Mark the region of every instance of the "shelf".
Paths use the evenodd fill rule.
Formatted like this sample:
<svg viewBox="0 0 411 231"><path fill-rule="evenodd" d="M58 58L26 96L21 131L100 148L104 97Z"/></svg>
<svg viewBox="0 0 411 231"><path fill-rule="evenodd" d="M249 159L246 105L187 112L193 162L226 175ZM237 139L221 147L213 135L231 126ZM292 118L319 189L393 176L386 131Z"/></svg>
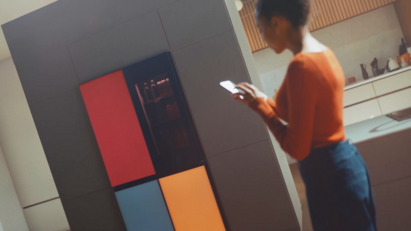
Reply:
<svg viewBox="0 0 411 231"><path fill-rule="evenodd" d="M159 97L155 99L144 103L144 105L155 103L159 102L160 101L165 99L174 97L174 96L172 93L171 95L167 95L162 97Z"/></svg>
<svg viewBox="0 0 411 231"><path fill-rule="evenodd" d="M190 149L191 148L192 148L190 144L189 146L181 148L177 148L170 150L167 151L162 153L162 154L159 155L161 156L166 156L170 154L182 151L186 151Z"/></svg>
<svg viewBox="0 0 411 231"><path fill-rule="evenodd" d="M175 123L175 122L180 120L183 118L180 117L175 119L165 121L152 124L150 124L151 127L155 127L164 125L169 124Z"/></svg>
<svg viewBox="0 0 411 231"><path fill-rule="evenodd" d="M398 70L393 72L389 72L375 77L370 77L369 79L365 80L361 80L347 85L344 90L348 90L365 84L374 82L378 80L379 80L399 74L403 72L410 71L411 69L411 67L405 67L407 68L402 68Z"/></svg>

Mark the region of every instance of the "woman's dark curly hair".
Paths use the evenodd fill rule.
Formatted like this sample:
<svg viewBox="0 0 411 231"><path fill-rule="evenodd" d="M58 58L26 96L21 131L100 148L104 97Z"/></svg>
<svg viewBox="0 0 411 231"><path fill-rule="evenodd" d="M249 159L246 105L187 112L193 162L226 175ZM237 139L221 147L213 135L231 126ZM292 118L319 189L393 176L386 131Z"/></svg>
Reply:
<svg viewBox="0 0 411 231"><path fill-rule="evenodd" d="M262 17L269 21L270 21L273 16L281 16L285 18L290 21L292 25L296 28L303 26L307 24L310 11L310 0L259 0L256 5L255 14L257 19Z"/></svg>

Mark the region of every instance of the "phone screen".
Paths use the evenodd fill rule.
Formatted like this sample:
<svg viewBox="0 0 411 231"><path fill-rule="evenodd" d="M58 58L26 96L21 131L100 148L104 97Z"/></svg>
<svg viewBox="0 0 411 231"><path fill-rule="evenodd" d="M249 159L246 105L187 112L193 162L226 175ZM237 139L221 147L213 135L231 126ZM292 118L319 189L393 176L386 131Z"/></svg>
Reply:
<svg viewBox="0 0 411 231"><path fill-rule="evenodd" d="M235 88L236 86L237 85L230 81L223 81L219 83L221 84L220 85L227 90L233 94L235 94L239 93L241 94L245 92L242 92L242 91Z"/></svg>

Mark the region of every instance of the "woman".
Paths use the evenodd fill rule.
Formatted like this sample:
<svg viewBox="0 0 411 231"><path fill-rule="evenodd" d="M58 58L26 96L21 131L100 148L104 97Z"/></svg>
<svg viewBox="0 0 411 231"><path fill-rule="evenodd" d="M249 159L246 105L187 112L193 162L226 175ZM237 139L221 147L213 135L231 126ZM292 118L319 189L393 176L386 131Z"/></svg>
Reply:
<svg viewBox="0 0 411 231"><path fill-rule="evenodd" d="M376 231L375 209L373 196L367 169L357 149L346 140L343 123L343 96L345 84L345 78L341 67L333 52L310 35L307 24L310 6L309 0L259 0L256 7L256 18L262 34L269 47L277 53L281 53L288 48L295 55L289 66L287 74L274 102L253 86L246 83L239 84L237 88L245 92L241 95L237 94L232 96L238 101L248 106L260 115L281 145L282 149L299 161L300 171L306 186L307 196L314 231ZM286 126L281 123L280 118L289 124Z"/></svg>

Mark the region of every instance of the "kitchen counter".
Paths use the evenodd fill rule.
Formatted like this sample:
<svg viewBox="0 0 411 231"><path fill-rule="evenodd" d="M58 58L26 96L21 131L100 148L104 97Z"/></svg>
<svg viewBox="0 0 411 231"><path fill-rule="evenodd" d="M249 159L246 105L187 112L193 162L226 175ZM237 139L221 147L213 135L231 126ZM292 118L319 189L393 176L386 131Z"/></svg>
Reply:
<svg viewBox="0 0 411 231"><path fill-rule="evenodd" d="M394 72L389 73L350 85L345 88L344 101L344 125L347 126L365 120L405 109L411 107L411 81L411 67L407 67Z"/></svg>
<svg viewBox="0 0 411 231"><path fill-rule="evenodd" d="M383 136L393 133L408 129L411 129L411 119L406 120L399 122L392 119L383 115L377 117L359 122L345 127L346 135L348 140L349 138L353 143L357 143L372 139Z"/></svg>
<svg viewBox="0 0 411 231"><path fill-rule="evenodd" d="M347 85L344 90L348 90L354 88L359 87L359 86L374 82L375 81L379 80L396 75L403 72L411 70L411 66L408 67L399 69L399 70L381 75L376 77L371 77L367 80L358 81Z"/></svg>

